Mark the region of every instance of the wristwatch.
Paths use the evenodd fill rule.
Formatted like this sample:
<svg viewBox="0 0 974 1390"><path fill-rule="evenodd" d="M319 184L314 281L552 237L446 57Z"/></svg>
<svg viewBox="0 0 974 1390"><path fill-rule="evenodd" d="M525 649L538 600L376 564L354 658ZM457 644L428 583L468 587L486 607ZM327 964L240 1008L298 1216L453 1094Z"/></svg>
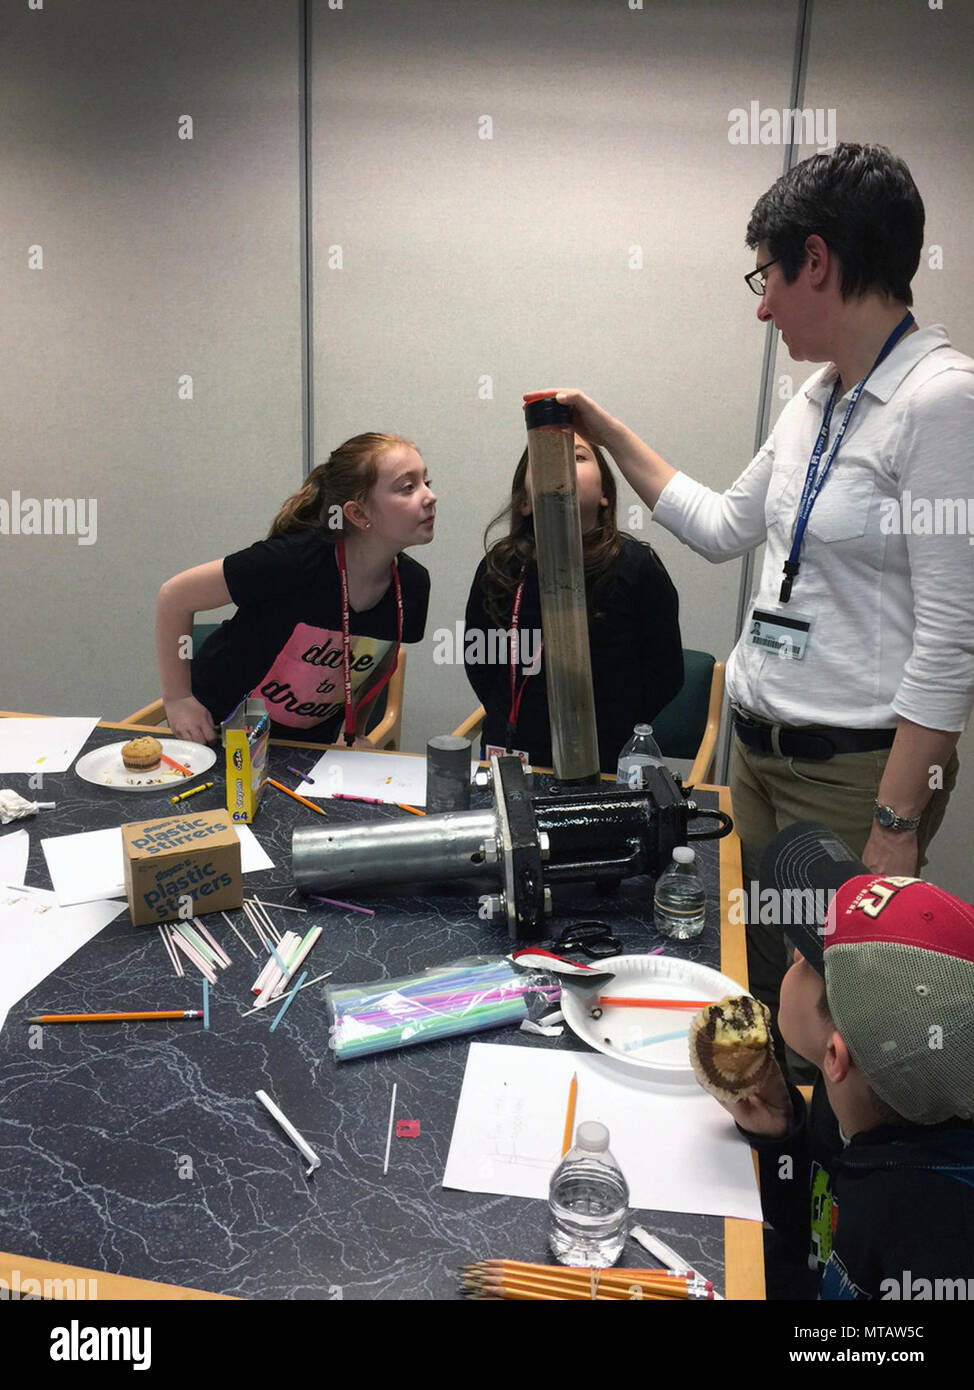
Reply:
<svg viewBox="0 0 974 1390"><path fill-rule="evenodd" d="M885 829L897 832L915 831L919 825L922 816L910 817L900 817L887 805L881 805L877 799L874 803L874 819Z"/></svg>

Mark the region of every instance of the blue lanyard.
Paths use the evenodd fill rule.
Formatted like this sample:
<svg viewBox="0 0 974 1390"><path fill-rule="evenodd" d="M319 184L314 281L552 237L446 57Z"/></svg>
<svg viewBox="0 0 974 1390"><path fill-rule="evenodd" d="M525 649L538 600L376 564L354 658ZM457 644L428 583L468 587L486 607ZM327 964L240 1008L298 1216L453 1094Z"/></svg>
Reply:
<svg viewBox="0 0 974 1390"><path fill-rule="evenodd" d="M790 601L793 582L799 571L799 557L808 521L815 503L826 481L854 409L869 378L915 321L909 311L888 337L872 367L854 389L830 450L819 473L819 468L840 386L839 379L834 385L825 409L822 425L810 459L795 525L790 553L783 567L784 574L779 597L781 604Z"/></svg>

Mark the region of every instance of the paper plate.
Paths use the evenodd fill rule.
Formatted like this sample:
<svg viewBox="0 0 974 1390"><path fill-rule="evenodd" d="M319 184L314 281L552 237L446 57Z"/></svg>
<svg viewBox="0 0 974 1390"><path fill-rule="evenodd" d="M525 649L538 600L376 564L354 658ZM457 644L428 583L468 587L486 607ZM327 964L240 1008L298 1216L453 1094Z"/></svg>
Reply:
<svg viewBox="0 0 974 1390"><path fill-rule="evenodd" d="M167 738L159 740L163 752L189 770L191 777L186 777L163 762L153 769L141 772L125 768L120 751L129 740L95 749L78 759L74 770L82 779L94 785L108 787L113 790L143 792L155 789L172 791L182 784L187 790L193 779L210 769L216 761L217 752L207 746L178 739Z"/></svg>
<svg viewBox="0 0 974 1390"><path fill-rule="evenodd" d="M611 1058L652 1075L658 1080L680 1084L696 1084L689 1057L687 1035L694 1013L687 1010L645 1009L603 1006L600 1018L592 1019L591 1008L596 1007L599 994L615 997L718 1000L726 996L748 993L742 985L710 967L674 957L635 954L599 960L598 966L614 973L611 984L588 993L578 987L562 989L561 1007L567 1023L580 1039ZM646 1040L662 1036L664 1040L653 1043ZM664 1038L669 1034L678 1032L678 1037Z"/></svg>

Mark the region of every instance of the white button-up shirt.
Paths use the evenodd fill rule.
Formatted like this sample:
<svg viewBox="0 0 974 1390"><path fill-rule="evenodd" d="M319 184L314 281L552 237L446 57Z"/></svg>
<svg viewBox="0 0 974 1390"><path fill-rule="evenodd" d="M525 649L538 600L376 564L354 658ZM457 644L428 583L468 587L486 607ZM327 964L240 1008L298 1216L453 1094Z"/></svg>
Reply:
<svg viewBox="0 0 974 1390"><path fill-rule="evenodd" d="M963 731L974 701L974 361L953 349L943 327L934 325L903 338L866 384L808 523L790 603L779 605L779 590L808 465L837 370L832 363L814 375L784 409L764 447L726 493L716 493L679 472L662 490L653 519L713 563L738 557L763 540L767 543L755 606L811 620L807 650L800 661L748 644L747 624L727 663L729 698L744 709L774 722L858 728L893 727L901 716L927 728ZM835 404L829 443L844 415L848 394Z"/></svg>

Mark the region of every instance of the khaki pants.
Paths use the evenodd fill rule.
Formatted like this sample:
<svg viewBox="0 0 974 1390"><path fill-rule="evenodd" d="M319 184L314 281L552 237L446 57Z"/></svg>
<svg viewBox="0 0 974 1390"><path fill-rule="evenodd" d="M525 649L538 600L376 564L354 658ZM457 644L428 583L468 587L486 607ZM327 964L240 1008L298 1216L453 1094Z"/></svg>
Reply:
<svg viewBox="0 0 974 1390"><path fill-rule="evenodd" d="M873 806L890 750L840 754L824 762L782 758L748 749L734 737L729 776L736 830L742 842L743 882L749 898L749 882L756 877L762 851L780 830L799 820L814 820L825 824L861 857L873 825ZM771 1008L776 1023L779 987L791 959L781 927L748 923L747 944L750 990ZM918 826L919 866L926 864L926 851L941 823L957 777L959 763L955 752L944 770L944 786L933 793Z"/></svg>

